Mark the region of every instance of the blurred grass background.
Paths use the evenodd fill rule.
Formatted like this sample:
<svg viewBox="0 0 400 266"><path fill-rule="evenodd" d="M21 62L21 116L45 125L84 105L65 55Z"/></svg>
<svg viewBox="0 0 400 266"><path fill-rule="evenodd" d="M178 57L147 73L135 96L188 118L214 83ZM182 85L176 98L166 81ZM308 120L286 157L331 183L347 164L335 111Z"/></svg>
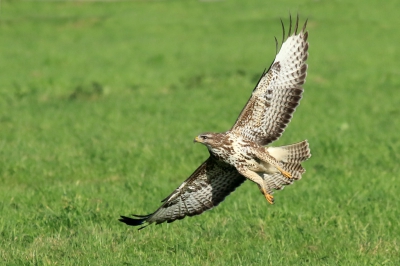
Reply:
<svg viewBox="0 0 400 266"><path fill-rule="evenodd" d="M59 1L3 1L0 7L0 191L0 256L5 265L200 265L368 265L399 265L399 157L400 69L399 1L293 1L267 2L259 0L241 1ZM116 221L120 214L145 214L155 210L161 200L177 187L208 155L204 147L191 143L194 136L203 131L224 131L230 128L247 100L263 69L271 63L275 54L274 36L281 37L280 17L288 25L288 12L299 13L302 23L307 17L310 45L309 68L304 97L283 137L273 145L284 145L308 138L313 156L305 165L307 172L301 181L275 194L276 204L270 207L254 185L248 181L216 208L197 217L158 226L151 226L139 232Z"/></svg>

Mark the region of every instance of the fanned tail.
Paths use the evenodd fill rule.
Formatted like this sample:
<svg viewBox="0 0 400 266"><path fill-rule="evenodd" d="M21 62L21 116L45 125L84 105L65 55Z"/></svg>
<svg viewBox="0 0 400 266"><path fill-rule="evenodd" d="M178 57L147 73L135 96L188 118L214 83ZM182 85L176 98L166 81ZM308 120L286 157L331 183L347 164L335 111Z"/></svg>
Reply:
<svg viewBox="0 0 400 266"><path fill-rule="evenodd" d="M305 171L305 170L301 165L302 162L305 161L311 157L310 149L309 148L309 144L307 140L304 140L304 141L290 145L280 147L280 148L285 150L288 152L287 157L286 159L282 161L283 170L284 169L292 174L293 179L297 180L301 179L302 175Z"/></svg>
<svg viewBox="0 0 400 266"><path fill-rule="evenodd" d="M278 147L269 147L267 150L270 154L279 161L281 168L290 173L292 177L288 178L283 175L279 172L275 173L264 173L263 176L265 184L266 189L269 194L272 194L274 190L279 190L283 189L285 185L290 185L296 180L301 179L303 173L305 173L305 169L302 167L301 163L311 157L308 141L304 139L304 141L297 143L289 145Z"/></svg>

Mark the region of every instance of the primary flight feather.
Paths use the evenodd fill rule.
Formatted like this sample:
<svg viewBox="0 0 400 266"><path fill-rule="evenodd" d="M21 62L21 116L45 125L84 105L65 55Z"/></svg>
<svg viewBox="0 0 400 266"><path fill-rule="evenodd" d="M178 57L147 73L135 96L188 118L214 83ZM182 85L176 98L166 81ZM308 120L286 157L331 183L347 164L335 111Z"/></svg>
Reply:
<svg viewBox="0 0 400 266"><path fill-rule="evenodd" d="M268 71L264 71L249 100L231 129L222 133L203 133L196 137L194 141L205 145L208 149L210 156L197 170L163 201L161 206L153 213L146 215L133 215L134 219L122 215L120 221L133 226L140 226L141 229L152 223L159 224L165 222L169 223L187 216L197 215L218 205L227 196L247 179L257 184L259 189L269 203L273 203L273 191L282 189L286 185L290 185L296 180L300 179L305 170L300 164L311 156L307 140L294 144L278 147L269 147L265 146L278 139L284 131L301 99L307 71L308 44L307 39L306 22L299 32L299 17L297 17L293 34L291 16L288 36L285 35L285 29L282 22L283 34L282 45Z"/></svg>

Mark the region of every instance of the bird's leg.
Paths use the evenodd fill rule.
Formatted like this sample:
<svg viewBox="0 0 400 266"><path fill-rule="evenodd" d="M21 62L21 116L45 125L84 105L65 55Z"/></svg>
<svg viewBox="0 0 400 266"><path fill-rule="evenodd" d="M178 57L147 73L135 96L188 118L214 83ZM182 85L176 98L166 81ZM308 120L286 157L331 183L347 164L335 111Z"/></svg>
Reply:
<svg viewBox="0 0 400 266"><path fill-rule="evenodd" d="M240 174L252 181L258 184L260 190L265 197L267 201L271 204L273 204L274 199L272 195L267 192L264 185L264 181L257 173L250 170L246 168L241 168L237 169Z"/></svg>
<svg viewBox="0 0 400 266"><path fill-rule="evenodd" d="M257 158L273 166L284 176L290 179L291 177L292 179L292 175L290 172L286 171L280 167L278 160L277 160L269 154L267 150L263 147L260 149L256 149L255 151Z"/></svg>
<svg viewBox="0 0 400 266"><path fill-rule="evenodd" d="M271 194L267 193L264 187L259 187L262 193L265 197L267 201L271 204L275 203L274 202L274 198Z"/></svg>
<svg viewBox="0 0 400 266"><path fill-rule="evenodd" d="M288 178L291 179L292 177L291 173L284 170L277 164L275 165L274 165L282 174L283 175Z"/></svg>

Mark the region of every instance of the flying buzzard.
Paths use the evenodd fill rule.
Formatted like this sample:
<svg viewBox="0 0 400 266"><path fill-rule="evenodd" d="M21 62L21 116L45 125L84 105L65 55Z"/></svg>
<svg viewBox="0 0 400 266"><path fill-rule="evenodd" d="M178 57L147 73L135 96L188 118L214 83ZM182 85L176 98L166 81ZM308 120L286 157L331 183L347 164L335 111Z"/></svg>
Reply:
<svg viewBox="0 0 400 266"><path fill-rule="evenodd" d="M139 229L153 223L159 224L165 221L169 223L187 216L197 215L218 205L227 196L247 179L257 184L261 192L269 203L273 203L273 191L283 189L284 185L290 185L296 180L300 179L305 170L300 164L311 156L307 140L295 144L278 147L265 147L280 137L291 118L302 96L307 70L308 45L306 28L307 20L302 29L298 33L299 19L298 15L292 35L292 19L290 18L289 32L286 38L284 25L282 21L283 34L282 45L268 71L264 71L249 100L231 129L222 133L203 133L196 137L194 141L205 145L208 149L210 156L195 172L164 200L162 204L154 213L146 215L132 215L136 218L121 216L120 221L133 226L143 225ZM276 44L278 50L278 43L276 39Z"/></svg>

